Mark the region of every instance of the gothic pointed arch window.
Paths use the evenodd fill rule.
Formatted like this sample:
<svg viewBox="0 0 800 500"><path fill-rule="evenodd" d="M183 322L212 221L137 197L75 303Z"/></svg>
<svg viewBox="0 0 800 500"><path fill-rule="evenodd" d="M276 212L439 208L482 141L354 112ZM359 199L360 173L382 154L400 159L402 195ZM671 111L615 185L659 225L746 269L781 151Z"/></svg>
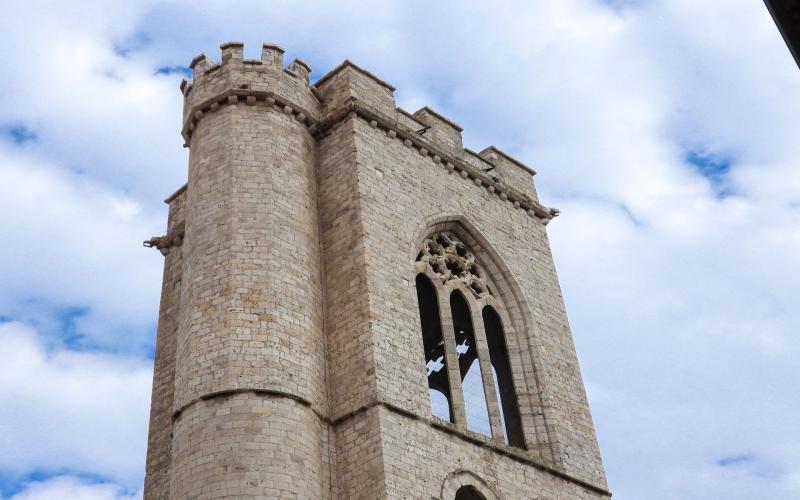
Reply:
<svg viewBox="0 0 800 500"><path fill-rule="evenodd" d="M501 318L492 306L487 305L482 309L482 314L489 350L495 388L497 396L505 440L510 445L520 447L524 447L524 439L516 392L514 388L507 346Z"/></svg>
<svg viewBox="0 0 800 500"><path fill-rule="evenodd" d="M464 398L467 424L468 429L488 436L492 436L490 420L480 363L478 358L477 345L472 321L470 308L464 295L458 290L454 290L450 295L450 305L456 344L455 348L458 356L460 380Z"/></svg>
<svg viewBox="0 0 800 500"><path fill-rule="evenodd" d="M496 309L503 307L498 297L494 296L491 276L487 276L471 250L451 231L441 231L424 240L417 256L416 269L418 273L416 280L427 375L433 415L517 447L525 448L525 443L512 370L501 316Z"/></svg>
<svg viewBox="0 0 800 500"><path fill-rule="evenodd" d="M433 415L448 421L453 421L452 403L449 380L446 368L445 354L438 300L436 289L429 279L423 273L416 276L416 283L425 356L425 366Z"/></svg>

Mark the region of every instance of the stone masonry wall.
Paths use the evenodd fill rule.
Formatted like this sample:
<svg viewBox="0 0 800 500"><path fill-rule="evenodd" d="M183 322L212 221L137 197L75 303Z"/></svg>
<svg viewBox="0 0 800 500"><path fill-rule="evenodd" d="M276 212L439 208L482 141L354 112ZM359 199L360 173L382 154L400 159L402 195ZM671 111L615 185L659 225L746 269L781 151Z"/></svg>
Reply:
<svg viewBox="0 0 800 500"><path fill-rule="evenodd" d="M360 230L362 213L358 196L357 178L354 160L353 125L351 121L345 121L336 126L328 136L320 140L318 171L320 206L331 208L320 212L320 227L324 252L325 324L328 353L328 372L331 418L335 419L347 414L373 401L375 391L375 372L370 333L370 315L364 259L363 234Z"/></svg>
<svg viewBox="0 0 800 500"><path fill-rule="evenodd" d="M327 465L328 453L327 427L309 407L292 399L249 393L241 393L225 397L203 400L185 410L176 423L173 454L181 459L175 461L172 477L172 498L274 498L331 499L330 479Z"/></svg>
<svg viewBox="0 0 800 500"><path fill-rule="evenodd" d="M149 499L160 500L169 499L169 492L172 434L172 412L175 381L175 360L179 302L182 282L182 245L176 245L166 250L159 315L153 383L144 496ZM167 229L167 235L182 234L185 217L184 207L186 190L181 190L170 201Z"/></svg>
<svg viewBox="0 0 800 500"><path fill-rule="evenodd" d="M535 358L534 365L541 373L529 373L529 379L540 378L546 387L541 388L552 443L557 449L556 463L583 480L605 487L605 480L570 332L543 225L485 188L447 171L444 166L362 120L355 120L360 195L364 225L367 277L371 292L370 297L378 389L377 398L427 417L429 413L426 384L423 375L422 345L413 280L413 254L421 242L420 233L433 221L456 216L464 219L491 243L499 261L507 266L529 308L524 350Z"/></svg>
<svg viewBox="0 0 800 500"><path fill-rule="evenodd" d="M428 107L411 114L395 107L394 87L347 61L310 86L310 67L297 59L284 69L282 48L265 43L259 60L245 60L242 43L223 44L220 65L203 55L192 61L193 81L180 85L185 98L183 135L190 150L188 185L170 198L168 234L154 243L166 256L153 389L145 498L365 498L440 498L450 500L459 484L472 484L488 498L584 499L608 497L604 473L545 228L558 211L540 205L530 169L493 146L478 153L463 149L460 126ZM502 318L526 448L508 447L498 433L499 409L493 394L487 396L494 434L491 438L466 430L459 387L452 387L458 420L450 424L431 415L415 285L415 257L422 240L443 229L454 233L477 256L492 288L490 302ZM475 335L479 351L487 352L482 326ZM442 317L444 329L452 328L449 312Z"/></svg>
<svg viewBox="0 0 800 500"><path fill-rule="evenodd" d="M378 407L373 410L380 421L381 441L383 448L386 482L386 499L430 499L451 500L455 498L441 495L446 477L465 470L477 478L465 484L483 484L499 500L583 500L609 498L604 494L591 490L535 467L520 463L511 457L491 452L462 439L458 435L444 432L431 427L422 421L407 418L394 412Z"/></svg>

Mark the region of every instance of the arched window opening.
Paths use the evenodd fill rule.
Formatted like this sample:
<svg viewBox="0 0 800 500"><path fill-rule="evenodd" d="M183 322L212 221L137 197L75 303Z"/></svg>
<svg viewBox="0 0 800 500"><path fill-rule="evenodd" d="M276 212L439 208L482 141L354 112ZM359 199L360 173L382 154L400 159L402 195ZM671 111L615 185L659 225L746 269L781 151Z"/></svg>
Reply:
<svg viewBox="0 0 800 500"><path fill-rule="evenodd" d="M464 397L468 429L491 437L491 427L485 393L469 306L463 295L457 290L450 295L450 303L455 335L457 353Z"/></svg>
<svg viewBox="0 0 800 500"><path fill-rule="evenodd" d="M433 285L425 275L419 274L416 278L416 287L419 307L425 359L431 406L433 415L453 423L452 401L445 359L445 353L437 294Z"/></svg>
<svg viewBox="0 0 800 500"><path fill-rule="evenodd" d="M465 417L467 429L492 437L493 428L497 439L501 436L507 444L525 449L525 440L503 323L497 311L486 303L499 304L500 296L495 295L496 288L506 286L503 273L491 273L492 260L480 262L470 247L451 231L443 231L431 235L423 241L416 258L415 269L419 273L417 286L422 314L431 403L435 415L463 425ZM464 403L454 410L450 390L459 390L450 386L444 360L444 350L451 354L451 364L455 363L452 353L456 353ZM450 309L453 332L447 324L446 349L444 345L439 313L445 314ZM471 310L472 305L481 309L481 322L474 326ZM443 288L450 296L441 296L442 312L437 307L436 294ZM475 327L482 346L481 353L489 359L483 359L483 369L477 348ZM486 395L496 396L497 410L493 404L490 414ZM450 375L452 384L458 386L453 365ZM483 370L490 370L485 384ZM433 309L427 309L422 304L434 304Z"/></svg>
<svg viewBox="0 0 800 500"><path fill-rule="evenodd" d="M484 496L480 493L474 487L469 485L465 485L458 489L455 496L455 500L486 500Z"/></svg>
<svg viewBox="0 0 800 500"><path fill-rule="evenodd" d="M516 393L514 387L505 336L501 320L496 311L490 306L486 306L482 312L496 391L501 413L501 421L503 428L505 440L510 445L523 448L525 445Z"/></svg>

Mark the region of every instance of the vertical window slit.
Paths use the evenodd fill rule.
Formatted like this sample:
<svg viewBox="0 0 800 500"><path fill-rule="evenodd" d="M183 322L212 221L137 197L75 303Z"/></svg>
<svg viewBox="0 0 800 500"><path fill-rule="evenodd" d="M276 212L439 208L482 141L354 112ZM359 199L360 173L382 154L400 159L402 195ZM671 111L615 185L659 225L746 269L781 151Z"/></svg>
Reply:
<svg viewBox="0 0 800 500"><path fill-rule="evenodd" d="M500 408L505 441L512 446L524 448L524 439L516 394L514 387L512 375L503 327L499 315L491 306L486 306L482 312L490 356L495 387Z"/></svg>
<svg viewBox="0 0 800 500"><path fill-rule="evenodd" d="M468 429L488 436L492 435L482 376L480 367L469 305L463 295L457 290L450 295L450 304L456 340L456 350L458 354L459 366L465 403Z"/></svg>
<svg viewBox="0 0 800 500"><path fill-rule="evenodd" d="M419 274L416 278L416 287L418 299L425 357L426 368L431 406L433 415L448 421L453 421L453 416L450 387L445 359L444 345L437 293L433 285L425 275Z"/></svg>

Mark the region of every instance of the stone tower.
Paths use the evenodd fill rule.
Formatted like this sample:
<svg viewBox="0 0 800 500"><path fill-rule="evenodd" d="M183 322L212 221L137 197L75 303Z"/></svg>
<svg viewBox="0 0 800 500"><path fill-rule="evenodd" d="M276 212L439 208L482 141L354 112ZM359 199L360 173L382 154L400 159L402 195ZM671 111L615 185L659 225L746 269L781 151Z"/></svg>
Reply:
<svg viewBox="0 0 800 500"><path fill-rule="evenodd" d="M531 169L492 146L477 153L463 147L460 127L426 106L412 114L395 106L394 87L347 60L311 85L308 64L296 59L285 68L282 48L265 43L260 60L244 59L242 43L225 43L219 65L202 54L192 61L193 81L184 81L183 135L190 150L187 184L169 197L168 234L146 241L166 256L159 320L144 498L467 499L582 499L610 497L545 229L557 211L539 204Z"/></svg>

